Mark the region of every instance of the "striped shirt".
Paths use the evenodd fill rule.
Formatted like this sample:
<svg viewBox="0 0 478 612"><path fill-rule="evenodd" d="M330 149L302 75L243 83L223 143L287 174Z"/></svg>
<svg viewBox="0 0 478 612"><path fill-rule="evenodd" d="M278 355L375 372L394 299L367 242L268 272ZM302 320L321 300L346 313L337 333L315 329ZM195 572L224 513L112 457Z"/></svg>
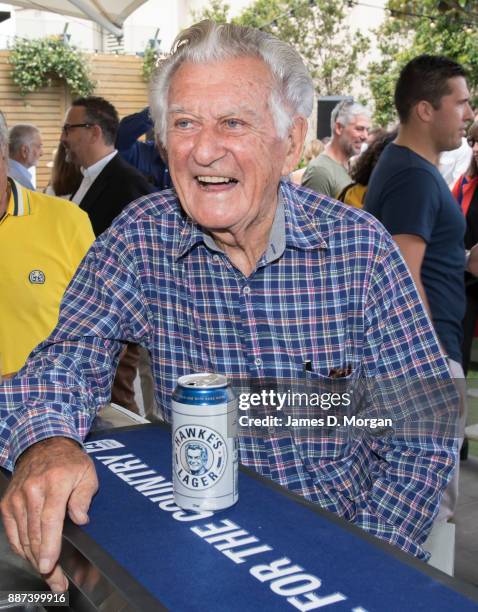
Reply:
<svg viewBox="0 0 478 612"><path fill-rule="evenodd" d="M150 350L160 416L169 421L171 393L180 374L210 371L244 379L302 379L305 361L310 363L307 381L330 382L331 373L343 368L349 381L386 379L429 380L450 378L437 341L407 269L390 236L370 215L283 181L269 249L246 278L182 211L173 190L142 198L129 206L94 244L65 295L57 328L16 378L5 383L0 394L0 463L10 469L25 447L46 437L61 435L80 441L88 432L97 409L109 401L112 378L122 342L138 342ZM387 431L377 434L366 429L346 440L337 428L327 435L309 430L269 429L262 433L240 431L240 462L422 559L427 556L422 547L456 458L456 443L430 427L423 436L414 431ZM403 397L375 390L370 405L408 418L413 410Z"/></svg>

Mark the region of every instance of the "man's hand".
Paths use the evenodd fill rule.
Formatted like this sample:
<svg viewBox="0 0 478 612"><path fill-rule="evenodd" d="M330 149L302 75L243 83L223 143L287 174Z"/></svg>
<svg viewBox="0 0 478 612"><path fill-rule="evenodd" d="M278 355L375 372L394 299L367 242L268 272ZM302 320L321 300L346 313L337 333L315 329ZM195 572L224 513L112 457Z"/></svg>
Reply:
<svg viewBox="0 0 478 612"><path fill-rule="evenodd" d="M478 277L478 244L475 244L472 248L469 253L468 264L467 262L466 270L472 274L473 276Z"/></svg>
<svg viewBox="0 0 478 612"><path fill-rule="evenodd" d="M88 523L87 514L91 500L98 487L98 483L93 462L74 440L58 437L44 440L33 445L24 452L18 460L10 483L1 503L1 512L8 540L13 551L29 561L43 577L53 591L62 592L68 588L68 582L58 562L61 549L61 537L66 508L72 521L79 525Z"/></svg>

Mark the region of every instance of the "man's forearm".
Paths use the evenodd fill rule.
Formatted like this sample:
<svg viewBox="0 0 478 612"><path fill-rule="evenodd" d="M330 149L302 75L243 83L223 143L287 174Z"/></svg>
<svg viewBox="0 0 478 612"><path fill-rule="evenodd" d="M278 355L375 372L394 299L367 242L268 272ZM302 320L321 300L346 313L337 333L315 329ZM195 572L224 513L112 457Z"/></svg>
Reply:
<svg viewBox="0 0 478 612"><path fill-rule="evenodd" d="M116 146L119 151L127 149L133 145L138 138L153 128L153 122L150 116L148 107L139 112L130 115L122 119L119 125L116 142Z"/></svg>

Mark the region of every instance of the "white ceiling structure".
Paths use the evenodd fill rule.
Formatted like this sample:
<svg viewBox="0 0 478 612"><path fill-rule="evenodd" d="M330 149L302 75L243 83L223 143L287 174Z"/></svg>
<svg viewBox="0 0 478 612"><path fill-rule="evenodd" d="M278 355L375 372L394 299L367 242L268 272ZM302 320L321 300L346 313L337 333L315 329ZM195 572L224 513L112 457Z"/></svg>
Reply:
<svg viewBox="0 0 478 612"><path fill-rule="evenodd" d="M9 4L28 9L48 11L66 16L70 16L89 20L96 23L115 36L120 38L123 34L122 26L127 17L148 0L36 0L7 0Z"/></svg>

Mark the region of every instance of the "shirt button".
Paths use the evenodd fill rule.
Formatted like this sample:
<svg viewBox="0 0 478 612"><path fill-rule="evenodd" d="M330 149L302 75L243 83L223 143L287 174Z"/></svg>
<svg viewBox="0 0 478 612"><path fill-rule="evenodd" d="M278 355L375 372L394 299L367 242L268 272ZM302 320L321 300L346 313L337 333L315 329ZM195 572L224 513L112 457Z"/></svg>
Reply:
<svg viewBox="0 0 478 612"><path fill-rule="evenodd" d="M250 287L249 286L245 286L243 290L243 293L247 295L249 295L251 291Z"/></svg>
<svg viewBox="0 0 478 612"><path fill-rule="evenodd" d="M215 262L219 262L220 260L220 256L216 254L214 255L213 256L213 261Z"/></svg>
<svg viewBox="0 0 478 612"><path fill-rule="evenodd" d="M262 366L263 362L261 358L255 358L254 363L257 366Z"/></svg>

